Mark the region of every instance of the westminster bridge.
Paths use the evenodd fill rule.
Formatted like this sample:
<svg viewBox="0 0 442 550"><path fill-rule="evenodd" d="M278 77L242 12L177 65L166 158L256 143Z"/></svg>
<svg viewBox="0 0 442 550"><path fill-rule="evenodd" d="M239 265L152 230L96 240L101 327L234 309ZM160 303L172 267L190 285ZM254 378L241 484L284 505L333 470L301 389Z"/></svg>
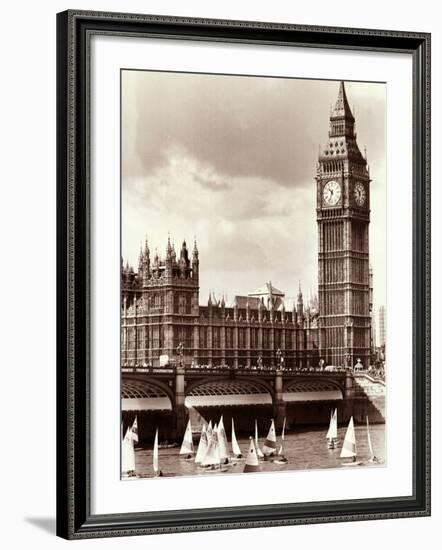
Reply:
<svg viewBox="0 0 442 550"><path fill-rule="evenodd" d="M274 369L243 369L224 367L176 366L161 367L123 367L121 389L123 422L128 425L137 414L139 421L140 439L151 440L156 427L160 425L170 440L179 439L182 435L190 414L194 431L198 431L203 421L217 421L220 415L224 414L224 422L228 430L233 416L238 431L251 432L256 418L262 429L268 429L269 418L274 418L277 429L281 428L285 417L288 429L295 425L327 424L329 420L331 407L338 407L339 422L347 422L352 414L357 422L365 422L365 416L369 414L371 422L384 422L385 383L370 376L366 373L355 373L350 370L330 372L318 369L302 370Z"/></svg>

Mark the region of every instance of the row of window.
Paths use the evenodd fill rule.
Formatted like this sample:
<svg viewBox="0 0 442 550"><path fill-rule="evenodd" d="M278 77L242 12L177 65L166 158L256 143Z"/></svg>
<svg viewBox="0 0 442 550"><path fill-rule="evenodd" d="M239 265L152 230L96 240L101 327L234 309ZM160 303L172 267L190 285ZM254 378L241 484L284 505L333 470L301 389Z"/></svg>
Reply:
<svg viewBox="0 0 442 550"><path fill-rule="evenodd" d="M298 331L277 329L237 328L237 339L235 343L235 329L228 327L212 327L211 342L209 336L209 328L204 326L199 328L199 341L197 347L194 338L193 327L182 326L174 328L173 341L173 348L176 349L181 342L186 349L196 347L204 349L212 348L217 349L271 349L275 348L296 349L300 347L304 337L302 332L300 341ZM122 332L122 349L136 349L161 348L165 345L164 327L160 325L149 331L142 327L127 327Z"/></svg>

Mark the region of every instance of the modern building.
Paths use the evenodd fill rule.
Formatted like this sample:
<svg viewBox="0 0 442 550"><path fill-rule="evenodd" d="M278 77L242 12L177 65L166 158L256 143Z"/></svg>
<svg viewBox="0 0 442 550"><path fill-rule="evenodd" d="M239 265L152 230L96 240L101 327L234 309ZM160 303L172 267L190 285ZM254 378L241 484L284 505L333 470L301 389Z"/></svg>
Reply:
<svg viewBox="0 0 442 550"><path fill-rule="evenodd" d="M140 251L138 271L126 264L122 269L122 291L121 358L122 366L160 366L160 356L190 364L244 368L259 366L269 367L281 362L288 368L317 367L321 358L329 365L354 365L359 358L364 366L368 366L370 357L371 309L368 230L370 218L370 180L367 161L359 151L354 128L355 120L351 112L343 83L341 83L336 104L330 118L330 128L327 143L320 153L316 169L317 217L319 252L318 264L319 296L305 304L300 286L296 300L290 303L283 292L269 282L247 295L235 296L232 303L227 304L224 298L216 299L211 293L205 305L200 305L199 286L200 262L196 241L190 256L186 242L182 243L178 256L169 238L164 259L156 253L152 262L147 241Z"/></svg>
<svg viewBox="0 0 442 550"><path fill-rule="evenodd" d="M385 308L384 306L380 306L378 311L379 321L379 344L380 348L385 347L386 335L386 313Z"/></svg>

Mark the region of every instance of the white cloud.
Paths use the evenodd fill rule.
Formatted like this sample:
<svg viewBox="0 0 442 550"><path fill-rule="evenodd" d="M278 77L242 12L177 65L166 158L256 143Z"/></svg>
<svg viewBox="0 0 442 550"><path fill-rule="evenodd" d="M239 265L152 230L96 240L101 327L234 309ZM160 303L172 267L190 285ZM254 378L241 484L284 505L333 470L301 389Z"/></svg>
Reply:
<svg viewBox="0 0 442 550"><path fill-rule="evenodd" d="M205 300L210 288L231 295L247 292L269 280L292 297L296 294L299 279L307 291L317 287L317 261L316 190L315 175L318 144L326 142L329 108L337 93L337 82L211 76L207 75L176 75L128 71L123 80L123 197L122 228L123 256L136 266L140 243L147 233L153 254L155 247L163 255L169 232L177 248L185 238L190 246L196 236L200 253L201 301ZM370 228L371 261L374 269L376 304L385 303L385 86L377 84L349 83L346 87L351 106L355 103L359 146L363 150L366 143L373 182L371 187L372 221Z"/></svg>

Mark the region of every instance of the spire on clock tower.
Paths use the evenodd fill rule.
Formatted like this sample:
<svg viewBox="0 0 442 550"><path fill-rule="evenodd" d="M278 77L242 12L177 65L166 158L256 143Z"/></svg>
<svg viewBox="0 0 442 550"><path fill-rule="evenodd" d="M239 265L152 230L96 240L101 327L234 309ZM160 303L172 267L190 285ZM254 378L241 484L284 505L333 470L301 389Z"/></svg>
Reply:
<svg viewBox="0 0 442 550"><path fill-rule="evenodd" d="M337 117L343 117L353 121L354 122L355 120L351 111L348 101L345 89L344 81L341 81L339 89L338 96L332 116Z"/></svg>
<svg viewBox="0 0 442 550"><path fill-rule="evenodd" d="M319 155L319 163L324 162L332 162L331 166L335 172L339 169L345 168L350 169L351 167L344 166L342 162L347 160L356 163L360 166L367 166L367 161L361 153L356 140L355 123L355 119L351 110L347 97L344 82L340 81L338 96L335 105L330 115L328 138L328 142L325 147Z"/></svg>
<svg viewBox="0 0 442 550"><path fill-rule="evenodd" d="M354 128L355 120L349 105L346 94L344 82L341 81L337 100L334 109L331 114L330 119L330 127L329 138L345 136L351 138L355 137Z"/></svg>

